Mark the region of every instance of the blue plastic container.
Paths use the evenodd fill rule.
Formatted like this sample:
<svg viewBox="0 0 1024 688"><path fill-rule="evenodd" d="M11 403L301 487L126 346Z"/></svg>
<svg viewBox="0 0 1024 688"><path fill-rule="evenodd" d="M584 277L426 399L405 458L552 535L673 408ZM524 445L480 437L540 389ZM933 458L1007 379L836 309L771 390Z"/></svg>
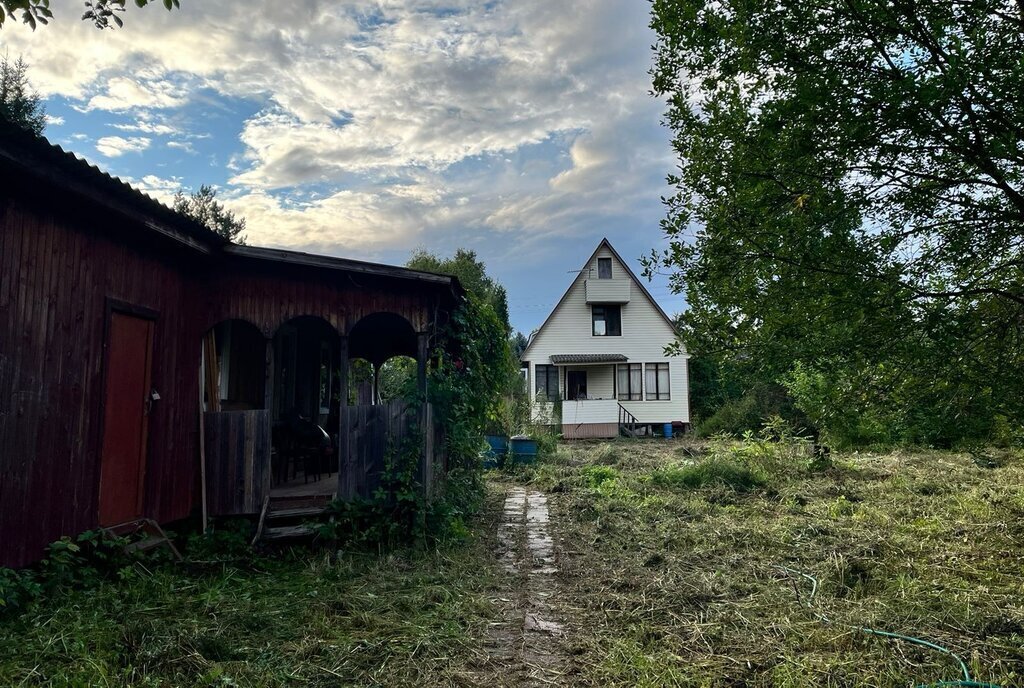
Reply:
<svg viewBox="0 0 1024 688"><path fill-rule="evenodd" d="M538 443L534 440L528 437L522 436L516 436L511 439L511 450L514 463L532 463L536 460L538 453Z"/></svg>
<svg viewBox="0 0 1024 688"><path fill-rule="evenodd" d="M488 450L484 453L483 468L496 468L501 465L508 453L509 449L509 441L507 437L489 435L485 437L488 444Z"/></svg>
<svg viewBox="0 0 1024 688"><path fill-rule="evenodd" d="M663 426L663 434L665 438L673 438L673 427L672 423L665 423Z"/></svg>

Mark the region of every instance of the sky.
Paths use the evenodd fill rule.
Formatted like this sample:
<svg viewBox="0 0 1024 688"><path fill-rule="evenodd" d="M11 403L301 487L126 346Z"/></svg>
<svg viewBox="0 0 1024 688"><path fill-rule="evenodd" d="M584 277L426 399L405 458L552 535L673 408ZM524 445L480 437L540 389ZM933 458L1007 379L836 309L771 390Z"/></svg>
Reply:
<svg viewBox="0 0 1024 688"><path fill-rule="evenodd" d="M639 275L639 257L666 245L659 228L667 176L675 167L668 130L660 124L665 105L649 95L654 34L648 27L649 4L640 0L182 0L180 10L128 5L123 28L101 31L80 20L82 0L51 0L55 20L35 31L9 21L0 31L0 52L27 60L32 84L46 100L49 139L166 203L176 191L212 184L225 204L248 222L248 243L400 264L417 248L448 256L460 247L475 250L491 274L508 288L512 326L527 333L539 326L601 239L606 236ZM685 305L661 276L647 287L668 313L678 313Z"/></svg>

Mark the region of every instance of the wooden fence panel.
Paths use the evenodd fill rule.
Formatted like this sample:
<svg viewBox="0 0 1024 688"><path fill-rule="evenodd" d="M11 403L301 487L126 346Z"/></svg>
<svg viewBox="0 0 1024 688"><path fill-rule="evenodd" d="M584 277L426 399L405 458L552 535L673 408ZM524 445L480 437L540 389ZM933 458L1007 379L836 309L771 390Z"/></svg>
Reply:
<svg viewBox="0 0 1024 688"><path fill-rule="evenodd" d="M396 451L406 439L416 434L423 448L418 469L418 477L422 482L428 498L433 491L436 447L432 407L413 405L398 400L379 405L362 405L343 407L344 418L341 454L343 463L340 474L340 494L344 499L371 498L381 483L381 477L390 453Z"/></svg>
<svg viewBox="0 0 1024 688"><path fill-rule="evenodd" d="M269 410L249 410L245 411L210 412L204 413L208 511L212 516L258 514L271 488L270 454L271 450L271 423Z"/></svg>

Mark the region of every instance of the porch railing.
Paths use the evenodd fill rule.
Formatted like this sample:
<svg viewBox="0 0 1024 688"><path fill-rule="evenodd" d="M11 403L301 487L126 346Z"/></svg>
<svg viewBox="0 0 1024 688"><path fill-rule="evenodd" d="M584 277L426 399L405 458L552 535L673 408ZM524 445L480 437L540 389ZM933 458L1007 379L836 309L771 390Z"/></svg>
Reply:
<svg viewBox="0 0 1024 688"><path fill-rule="evenodd" d="M622 405L622 404L618 404L619 414L619 418L618 422L620 431L627 435L632 437L636 435L636 431L638 423L638 419L628 410Z"/></svg>

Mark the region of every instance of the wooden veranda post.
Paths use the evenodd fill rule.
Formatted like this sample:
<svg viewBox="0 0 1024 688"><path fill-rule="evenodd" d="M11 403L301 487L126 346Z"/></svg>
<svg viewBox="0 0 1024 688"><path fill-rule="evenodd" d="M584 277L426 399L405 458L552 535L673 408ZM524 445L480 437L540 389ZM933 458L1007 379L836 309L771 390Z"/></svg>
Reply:
<svg viewBox="0 0 1024 688"><path fill-rule="evenodd" d="M350 492L353 484L350 474L351 464L348 454L347 427L348 423L347 412L349 397L349 344L347 336L341 335L339 342L339 383L340 391L339 398L337 456L338 462L338 491L336 495L337 499L351 499L354 495Z"/></svg>
<svg viewBox="0 0 1024 688"><path fill-rule="evenodd" d="M427 369L429 354L429 335L427 332L417 333L417 381L419 390L426 401L427 381Z"/></svg>
<svg viewBox="0 0 1024 688"><path fill-rule="evenodd" d="M264 398L264 408L270 412L270 418L273 419L273 403L274 361L273 338L267 337L265 345L265 375Z"/></svg>
<svg viewBox="0 0 1024 688"><path fill-rule="evenodd" d="M432 500L433 424L427 392L427 369L429 353L429 333L422 332L417 334L417 386L422 399L419 411L419 427L422 438L422 452L420 460L420 473L419 478L427 501Z"/></svg>

